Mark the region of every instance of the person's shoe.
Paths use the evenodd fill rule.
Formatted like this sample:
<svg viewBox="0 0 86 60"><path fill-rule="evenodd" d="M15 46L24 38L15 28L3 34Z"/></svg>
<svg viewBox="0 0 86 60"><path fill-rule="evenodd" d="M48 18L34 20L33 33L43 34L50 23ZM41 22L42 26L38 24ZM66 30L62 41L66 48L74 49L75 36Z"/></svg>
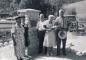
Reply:
<svg viewBox="0 0 86 60"><path fill-rule="evenodd" d="M41 52L38 52L38 54L41 54Z"/></svg>
<svg viewBox="0 0 86 60"><path fill-rule="evenodd" d="M63 50L63 56L66 56L66 52L67 51Z"/></svg>
<svg viewBox="0 0 86 60"><path fill-rule="evenodd" d="M63 53L63 56L66 56L66 53Z"/></svg>
<svg viewBox="0 0 86 60"><path fill-rule="evenodd" d="M53 56L53 53L51 53L50 56Z"/></svg>
<svg viewBox="0 0 86 60"><path fill-rule="evenodd" d="M60 56L60 53L57 53L56 56Z"/></svg>
<svg viewBox="0 0 86 60"><path fill-rule="evenodd" d="M51 54L47 53L47 57L51 56L49 55Z"/></svg>
<svg viewBox="0 0 86 60"><path fill-rule="evenodd" d="M31 60L33 58L30 56L25 56L21 58L24 60Z"/></svg>
<svg viewBox="0 0 86 60"><path fill-rule="evenodd" d="M47 47L43 47L43 54L46 55L47 55Z"/></svg>
<svg viewBox="0 0 86 60"><path fill-rule="evenodd" d="M39 51L38 54L41 54L42 52L43 51Z"/></svg>

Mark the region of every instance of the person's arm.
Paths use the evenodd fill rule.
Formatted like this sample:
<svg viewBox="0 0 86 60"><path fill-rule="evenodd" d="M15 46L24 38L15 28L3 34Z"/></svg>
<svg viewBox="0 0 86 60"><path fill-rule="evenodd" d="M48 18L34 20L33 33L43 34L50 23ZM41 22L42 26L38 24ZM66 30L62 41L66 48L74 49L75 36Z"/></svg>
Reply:
<svg viewBox="0 0 86 60"><path fill-rule="evenodd" d="M44 25L42 26L46 29L44 30L51 30L46 26L48 25Z"/></svg>
<svg viewBox="0 0 86 60"><path fill-rule="evenodd" d="M15 40L16 36L15 38L15 33L12 33L12 38L14 45L15 47L16 45L16 41Z"/></svg>
<svg viewBox="0 0 86 60"><path fill-rule="evenodd" d="M16 37L15 38L16 34L15 36L16 33L16 27L14 25L11 30L11 36L15 47L16 43L15 39Z"/></svg>
<svg viewBox="0 0 86 60"><path fill-rule="evenodd" d="M55 19L53 22L53 26L50 28L54 29L59 27L59 25L57 21Z"/></svg>
<svg viewBox="0 0 86 60"><path fill-rule="evenodd" d="M38 29L38 24L37 22L36 29Z"/></svg>

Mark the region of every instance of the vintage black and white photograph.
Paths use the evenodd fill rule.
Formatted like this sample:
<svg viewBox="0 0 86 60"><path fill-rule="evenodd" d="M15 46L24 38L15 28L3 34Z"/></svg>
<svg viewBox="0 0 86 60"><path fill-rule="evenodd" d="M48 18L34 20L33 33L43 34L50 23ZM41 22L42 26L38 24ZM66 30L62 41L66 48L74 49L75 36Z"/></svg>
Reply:
<svg viewBox="0 0 86 60"><path fill-rule="evenodd" d="M0 60L86 60L86 0L0 0Z"/></svg>

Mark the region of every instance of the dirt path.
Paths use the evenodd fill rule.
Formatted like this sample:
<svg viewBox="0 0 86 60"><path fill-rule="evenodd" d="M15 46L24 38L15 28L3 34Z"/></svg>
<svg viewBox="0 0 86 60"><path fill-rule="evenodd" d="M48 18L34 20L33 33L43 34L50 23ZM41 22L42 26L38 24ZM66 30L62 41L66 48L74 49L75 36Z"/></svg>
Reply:
<svg viewBox="0 0 86 60"><path fill-rule="evenodd" d="M12 41L11 44L9 46L1 47L0 50L0 60L16 60L16 57L14 56L14 52L12 44Z"/></svg>
<svg viewBox="0 0 86 60"><path fill-rule="evenodd" d="M60 57L53 55L55 56L49 56L51 57L44 56L42 55L33 57L33 60L86 60L86 56L82 56L84 55L82 54L86 52L86 36L75 36L70 33L68 33L67 46L67 56L60 56ZM14 55L14 51L13 46L11 41L10 44L11 45L8 45L2 48L1 46L0 51L0 60L16 60L16 57ZM56 54L56 48L54 48L54 52L52 53Z"/></svg>

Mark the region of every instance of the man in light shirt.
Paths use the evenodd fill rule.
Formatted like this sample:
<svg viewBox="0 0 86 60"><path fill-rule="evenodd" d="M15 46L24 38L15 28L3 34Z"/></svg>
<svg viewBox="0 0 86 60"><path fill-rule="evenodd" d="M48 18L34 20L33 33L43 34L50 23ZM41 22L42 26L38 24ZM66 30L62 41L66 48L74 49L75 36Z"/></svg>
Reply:
<svg viewBox="0 0 86 60"><path fill-rule="evenodd" d="M64 10L62 9L60 10L59 11L59 17L57 17L54 23L54 25L58 26L56 29L56 34L57 46L57 55L60 55L61 50L60 47L62 42L62 51L63 55L66 55L66 45L67 33L66 29L64 27Z"/></svg>
<svg viewBox="0 0 86 60"><path fill-rule="evenodd" d="M40 19L37 24L38 35L39 41L39 54L42 53L43 49L43 43L45 34L44 21L44 15L42 14L40 14Z"/></svg>

